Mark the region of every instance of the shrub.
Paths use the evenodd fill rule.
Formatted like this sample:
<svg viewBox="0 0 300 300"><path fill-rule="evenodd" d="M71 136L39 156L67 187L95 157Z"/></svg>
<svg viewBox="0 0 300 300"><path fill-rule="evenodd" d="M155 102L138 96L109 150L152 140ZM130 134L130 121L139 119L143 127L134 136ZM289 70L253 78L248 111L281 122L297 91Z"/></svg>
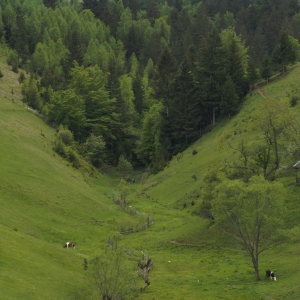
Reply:
<svg viewBox="0 0 300 300"><path fill-rule="evenodd" d="M295 96L293 96L290 100L290 105L291 107L295 107L297 104L299 100L299 97Z"/></svg>
<svg viewBox="0 0 300 300"><path fill-rule="evenodd" d="M64 144L61 139L57 139L54 144L54 147L53 148L56 153L65 158L68 158L68 153L67 148Z"/></svg>
<svg viewBox="0 0 300 300"><path fill-rule="evenodd" d="M23 83L25 79L25 75L24 72L21 72L19 77L18 80L21 85Z"/></svg>
<svg viewBox="0 0 300 300"><path fill-rule="evenodd" d="M192 155L196 155L198 153L197 150L194 149L192 152Z"/></svg>
<svg viewBox="0 0 300 300"><path fill-rule="evenodd" d="M74 140L73 138L73 134L71 133L72 132L66 129L63 129L58 132L58 136L65 145L70 146Z"/></svg>
<svg viewBox="0 0 300 300"><path fill-rule="evenodd" d="M81 164L80 166L80 161L79 156L77 152L71 148L69 148L68 151L68 160L72 163L73 167L78 168L80 168Z"/></svg>
<svg viewBox="0 0 300 300"><path fill-rule="evenodd" d="M133 169L132 164L125 158L123 154L121 155L120 155L118 164L117 169L121 174L123 178L130 177L131 174Z"/></svg>

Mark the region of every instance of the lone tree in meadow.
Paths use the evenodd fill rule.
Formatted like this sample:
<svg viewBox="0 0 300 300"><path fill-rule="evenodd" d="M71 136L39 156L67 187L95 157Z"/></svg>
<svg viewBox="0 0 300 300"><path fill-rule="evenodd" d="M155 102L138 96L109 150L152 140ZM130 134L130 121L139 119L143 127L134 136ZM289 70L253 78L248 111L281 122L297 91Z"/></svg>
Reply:
<svg viewBox="0 0 300 300"><path fill-rule="evenodd" d="M280 223L280 214L283 208L281 201L283 193L283 189L281 184L277 182L272 182L264 180L262 176L253 176L247 184L241 180L230 180L226 179L220 182L213 190L212 211L216 221L225 231L235 237L242 246L251 259L255 272L256 279L260 281L259 270L259 254L275 245L276 241L276 232Z"/></svg>
<svg viewBox="0 0 300 300"><path fill-rule="evenodd" d="M124 251L117 249L107 248L104 253L96 257L89 262L89 267L87 271L90 281L95 287L99 296L97 299L110 300L120 300L122 299L131 292L131 288L134 277L134 273L131 269L129 261L126 259Z"/></svg>

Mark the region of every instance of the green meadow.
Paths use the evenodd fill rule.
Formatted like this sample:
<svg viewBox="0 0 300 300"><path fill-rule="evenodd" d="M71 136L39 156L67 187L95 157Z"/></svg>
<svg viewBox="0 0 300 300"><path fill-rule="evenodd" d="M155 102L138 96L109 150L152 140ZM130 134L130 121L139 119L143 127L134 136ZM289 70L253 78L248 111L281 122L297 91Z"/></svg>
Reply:
<svg viewBox="0 0 300 300"><path fill-rule="evenodd" d="M4 75L0 82L0 299L96 299L95 292L85 274L83 263L101 252L110 237L117 234L121 224L136 224L141 221L139 216L128 214L113 202L119 180L117 173L104 169L94 177L75 169L52 150L56 131L16 100L21 99L21 88L17 77L1 59L0 67ZM261 281L256 281L250 259L231 237L207 219L203 219L194 213L199 201L199 194L203 185L203 177L209 165L216 164L235 154L230 148L220 145L220 136L225 132L233 132L244 127L247 119L265 99L260 93L254 91L246 98L240 113L229 119L223 120L188 149L175 157L163 171L155 175L136 174L137 181L129 187L128 205L154 217L154 224L146 230L123 236L120 246L130 250L134 255L128 258L134 269L138 270L135 260L141 258L141 251L149 253L154 263L154 268L149 274L151 285L144 291L134 293L129 299L159 300L164 299L244 299L281 299L298 300L300 296L299 269L300 261L300 237L293 242L281 244L261 254L260 265ZM284 77L261 88L265 97L287 102L293 96L300 96L299 84L300 67L296 66ZM285 202L287 213L284 217L286 229L299 225L300 212L299 187L295 185L295 171L291 168L286 168L281 177L287 191ZM277 276L277 281L264 280L264 273L270 267ZM66 241L76 241L76 250L62 248ZM138 287L143 285L143 281L137 278L136 283ZM299 114L299 103L293 110Z"/></svg>

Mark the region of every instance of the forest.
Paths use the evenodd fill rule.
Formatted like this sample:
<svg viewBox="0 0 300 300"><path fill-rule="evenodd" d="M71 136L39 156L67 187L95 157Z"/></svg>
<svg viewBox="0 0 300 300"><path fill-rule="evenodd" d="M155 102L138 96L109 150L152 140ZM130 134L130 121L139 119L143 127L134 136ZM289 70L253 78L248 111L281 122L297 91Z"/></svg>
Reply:
<svg viewBox="0 0 300 300"><path fill-rule="evenodd" d="M239 110L245 96L259 80L268 81L271 76L279 72L284 73L287 65L299 60L300 16L300 7L297 0L165 0L70 0L20 0L1 0L0 36L2 45L9 47L7 60L13 71L20 74L19 80L22 85L23 102L40 112L59 126L55 150L78 166L78 156L83 157L99 168L103 163L117 165L121 156L135 167L148 167L154 172L160 170L175 155L181 152L207 132L221 118L229 118Z"/></svg>

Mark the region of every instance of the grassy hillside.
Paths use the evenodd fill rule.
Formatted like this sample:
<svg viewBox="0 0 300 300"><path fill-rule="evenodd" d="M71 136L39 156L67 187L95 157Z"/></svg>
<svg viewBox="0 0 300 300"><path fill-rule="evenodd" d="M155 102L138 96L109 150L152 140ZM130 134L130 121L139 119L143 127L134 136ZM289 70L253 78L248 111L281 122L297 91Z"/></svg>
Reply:
<svg viewBox="0 0 300 300"><path fill-rule="evenodd" d="M68 165L66 161L62 160L51 148L55 130L25 108L6 98L0 96L0 155L1 159L0 178L0 229L1 235L0 276L1 299L82 299L79 292L86 287L82 266L83 258L87 258L95 253L106 244L108 239L117 229L116 224L119 219L131 219L117 205L113 204L112 195L115 191L115 182L105 175L99 174L97 178L91 178ZM0 83L0 90L7 88L7 78L14 78L15 90L14 98L21 97L18 87L17 75L9 71L8 67L2 63L0 67L4 75ZM62 247L65 242L70 240L76 242L78 246L76 251L67 251Z"/></svg>
<svg viewBox="0 0 300 300"><path fill-rule="evenodd" d="M267 281L255 282L254 273L250 259L241 249L232 246L232 239L209 221L192 215L194 208L198 203L199 194L203 183L203 178L208 166L220 163L225 159L234 155L233 150L227 147L220 147L219 138L224 132L233 132L244 127L248 118L266 98L282 101L289 101L292 96L300 96L298 87L300 75L300 69L297 65L287 76L265 86L259 92L255 91L248 96L239 114L233 118L224 121L184 152L173 159L167 168L159 174L149 177L144 185L141 184L139 200L131 200L142 210L149 211L156 216L157 224L145 234L150 235L150 231L156 231L155 238L148 238L157 243L156 259L160 259L159 264L163 264L162 271L170 274L162 274L158 281L161 288L160 294L172 299L298 299L300 295L300 287L294 275L298 273L297 266L299 262L299 243L281 245L261 254L260 259L260 271L262 279L266 269L271 268L278 274L278 281L274 283ZM287 211L285 222L287 229L299 225L300 210L299 197L299 186L295 186L295 170L288 168L282 174L281 180L286 188L288 197L284 200ZM154 290L150 296L150 290L157 288L153 286L142 299L160 299ZM169 259L177 263L171 267L165 262ZM299 104L292 110L299 115ZM159 275L153 272L153 281ZM192 154L194 149L198 154ZM164 261L160 260L164 255Z"/></svg>
<svg viewBox="0 0 300 300"><path fill-rule="evenodd" d="M71 167L51 149L55 130L25 108L10 100L2 93L0 97L0 157L1 161L0 176L0 299L93 299L93 292L84 276L83 259L90 259L106 244L109 237L116 233L118 223L136 223L137 217L126 214L112 200L118 181L102 173L93 178ZM246 119L264 99L258 92L254 92L247 99L240 114L229 120L224 121L183 153L174 158L167 168L157 175L141 176L137 183L132 185L128 203L137 210L151 214L155 221L153 226L144 231L124 236L121 246L130 249L135 253L131 260L139 258L141 250L149 253L154 262L154 269L150 273L151 286L133 298L149 300L172 299L299 299L300 291L297 274L300 261L299 244L284 244L262 254L260 262L261 277L267 268L272 268L278 278L277 282L266 281L256 282L251 262L241 249L234 247L231 238L207 220L191 214L198 203L200 189L203 184L203 177L209 164L216 164L232 154L232 150L218 147L219 136L225 131L233 131L242 126ZM298 66L284 78L262 88L266 97L277 99L298 94L297 87L300 70ZM299 223L300 211L298 196L300 187L295 186L295 174L291 170L286 172L282 180L287 188L289 196L284 204L288 207L287 226L292 227ZM4 62L0 63L0 68L5 76L0 81L0 91L6 91L7 96L13 87L15 99L21 98L17 75L11 72ZM64 249L63 244L70 240L77 243L76 250ZM142 281L138 280L137 285L142 285ZM193 149L198 153L193 155Z"/></svg>

